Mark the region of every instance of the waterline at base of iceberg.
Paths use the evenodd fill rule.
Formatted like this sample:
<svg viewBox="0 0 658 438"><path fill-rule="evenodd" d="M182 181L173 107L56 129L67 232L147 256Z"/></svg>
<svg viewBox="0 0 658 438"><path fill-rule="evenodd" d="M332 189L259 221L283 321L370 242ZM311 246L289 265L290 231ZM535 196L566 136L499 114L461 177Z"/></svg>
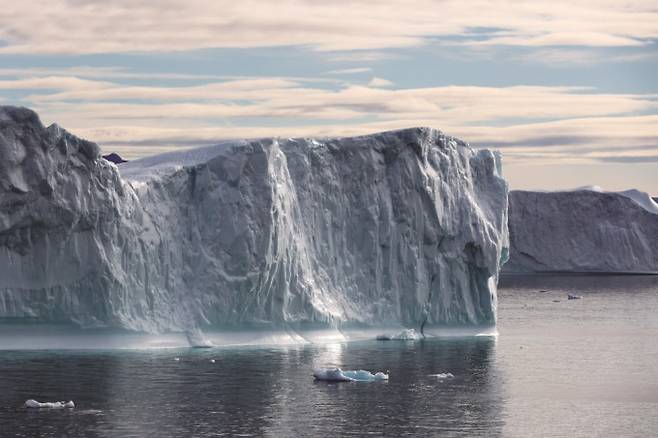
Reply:
<svg viewBox="0 0 658 438"><path fill-rule="evenodd" d="M60 324L0 324L0 350L87 350L187 348L196 348L200 346L196 343L190 343L189 332L174 332L154 334L111 329L81 329L70 325ZM267 347L312 344L326 344L375 340L382 333L401 331L401 327L394 328L388 327L349 328L314 328L302 330L282 329L263 330L255 329L213 330L195 331L197 337L201 336L208 348L239 346ZM496 327L425 327L426 338L487 336L497 336Z"/></svg>

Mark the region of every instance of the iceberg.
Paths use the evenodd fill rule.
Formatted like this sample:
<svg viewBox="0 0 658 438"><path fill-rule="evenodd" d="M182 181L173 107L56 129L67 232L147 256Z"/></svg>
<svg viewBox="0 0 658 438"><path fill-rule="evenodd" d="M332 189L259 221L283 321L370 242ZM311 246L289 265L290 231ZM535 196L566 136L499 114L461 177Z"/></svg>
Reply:
<svg viewBox="0 0 658 438"><path fill-rule="evenodd" d="M496 287L500 268L508 254L507 185L502 176L501 156L488 150L473 150L463 142L431 128L414 128L349 138L274 138L227 141L214 145L144 158L117 165L101 158L99 146L74 136L55 124L44 128L36 113L24 108L0 107L0 318L17 322L64 323L86 328L114 328L151 333L186 332L191 326L211 330L258 329L297 333L306 329L396 326L408 328L494 326L496 321Z"/></svg>
<svg viewBox="0 0 658 438"><path fill-rule="evenodd" d="M658 205L648 194L635 190L619 192L606 192L595 186L560 192L510 191L509 200L510 259L502 271L512 273L535 272L605 272L628 273L658 273Z"/></svg>
<svg viewBox="0 0 658 438"><path fill-rule="evenodd" d="M39 402L33 399L29 399L23 404L27 408L37 408L54 409L71 408L76 407L73 401L64 402L66 401L50 402Z"/></svg>
<svg viewBox="0 0 658 438"><path fill-rule="evenodd" d="M314 371L313 375L316 380L336 382L358 382L387 381L389 378L388 374L381 372L377 372L374 374L365 370L360 370L356 371L348 370L343 371L339 368L322 368Z"/></svg>

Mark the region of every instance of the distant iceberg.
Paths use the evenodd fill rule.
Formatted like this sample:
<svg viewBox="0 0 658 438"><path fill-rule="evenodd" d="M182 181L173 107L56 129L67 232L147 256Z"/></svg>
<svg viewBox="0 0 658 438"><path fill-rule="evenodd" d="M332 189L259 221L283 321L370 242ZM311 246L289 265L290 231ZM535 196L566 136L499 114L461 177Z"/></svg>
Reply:
<svg viewBox="0 0 658 438"><path fill-rule="evenodd" d="M502 271L512 273L535 272L607 272L630 273L658 273L658 204L646 193L635 190L619 192L607 192L598 187L592 186L569 191L550 192L532 191L511 191L509 197L510 258Z"/></svg>
<svg viewBox="0 0 658 438"><path fill-rule="evenodd" d="M355 371L347 370L342 370L339 368L322 368L314 371L313 375L316 380L340 382L341 381L349 382L358 381L368 382L369 381L384 381L389 379L389 375L382 372L378 372L374 374L368 371L362 370Z"/></svg>

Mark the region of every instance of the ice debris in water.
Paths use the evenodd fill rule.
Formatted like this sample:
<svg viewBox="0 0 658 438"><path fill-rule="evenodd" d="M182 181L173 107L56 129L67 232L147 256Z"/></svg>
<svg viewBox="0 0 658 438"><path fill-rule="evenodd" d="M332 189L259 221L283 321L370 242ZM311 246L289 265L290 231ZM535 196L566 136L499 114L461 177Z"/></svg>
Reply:
<svg viewBox="0 0 658 438"><path fill-rule="evenodd" d="M576 295L572 294L568 294L568 300L582 299L581 298L583 297Z"/></svg>
<svg viewBox="0 0 658 438"><path fill-rule="evenodd" d="M451 373L447 372L449 373L440 373L428 375L431 377L434 377L438 379L443 379L454 378L455 376Z"/></svg>
<svg viewBox="0 0 658 438"><path fill-rule="evenodd" d="M45 402L41 403L33 399L30 399L25 402L24 406L27 408L48 408L52 409L71 408L76 407L73 401L64 402L66 401L49 402Z"/></svg>
<svg viewBox="0 0 658 438"><path fill-rule="evenodd" d="M210 340L206 339L203 333L200 329L196 328L191 330L186 331L186 336L189 343L191 347L196 348L211 348L215 346Z"/></svg>
<svg viewBox="0 0 658 438"><path fill-rule="evenodd" d="M376 337L376 339L381 341L400 340L419 340L423 338L422 334L418 333L413 329L406 329L394 334L381 334Z"/></svg>
<svg viewBox="0 0 658 438"><path fill-rule="evenodd" d="M365 370L352 371L354 370L343 370L339 368L321 368L315 370L313 374L316 380L341 382L340 381L350 382L355 381L382 381L390 379L388 375L382 372L378 372L374 374Z"/></svg>

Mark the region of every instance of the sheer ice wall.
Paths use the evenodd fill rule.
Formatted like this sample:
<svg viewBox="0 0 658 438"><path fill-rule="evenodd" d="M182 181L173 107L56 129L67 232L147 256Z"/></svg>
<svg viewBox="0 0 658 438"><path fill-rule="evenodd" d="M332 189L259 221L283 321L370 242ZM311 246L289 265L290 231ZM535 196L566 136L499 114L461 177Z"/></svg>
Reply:
<svg viewBox="0 0 658 438"><path fill-rule="evenodd" d="M658 273L658 206L647 194L634 190L623 192L603 192L596 188L570 191L552 192L511 191L509 200L510 259L503 270L507 272L548 272L552 271L575 272L613 272Z"/></svg>
<svg viewBox="0 0 658 438"><path fill-rule="evenodd" d="M493 325L496 318L496 285L500 265L507 257L507 186L501 174L500 156L487 150L475 151L458 140L426 127L341 139L269 139L227 142L209 147L151 157L116 166L100 158L97 145L77 138L56 126L43 127L36 114L23 108L1 107L0 112L0 318L42 321L73 322L86 327L117 327L154 332L209 325L299 328L318 326L377 325Z"/></svg>

